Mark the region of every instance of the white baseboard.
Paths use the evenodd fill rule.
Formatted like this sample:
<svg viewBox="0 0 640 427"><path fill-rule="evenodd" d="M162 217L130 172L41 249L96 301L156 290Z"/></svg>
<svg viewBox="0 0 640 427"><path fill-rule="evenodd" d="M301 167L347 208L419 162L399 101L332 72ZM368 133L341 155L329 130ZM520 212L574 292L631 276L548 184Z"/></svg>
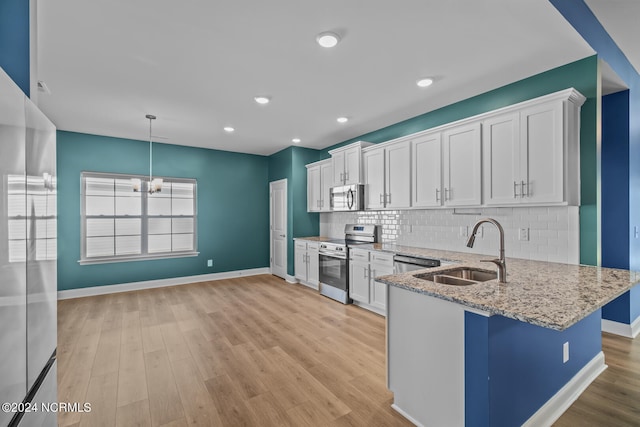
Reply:
<svg viewBox="0 0 640 427"><path fill-rule="evenodd" d="M588 363L564 386L523 424L524 427L550 426L567 410L584 391L607 367L604 362L604 353L601 351Z"/></svg>
<svg viewBox="0 0 640 427"><path fill-rule="evenodd" d="M285 278L285 279L288 283L292 283L293 284L298 283L298 280L293 276L287 274Z"/></svg>
<svg viewBox="0 0 640 427"><path fill-rule="evenodd" d="M200 282L217 280L245 276L250 276L264 274L270 274L270 268L257 268L251 269L198 275L145 281L120 284L108 285L58 291L58 300L107 294L123 292L187 284Z"/></svg>
<svg viewBox="0 0 640 427"><path fill-rule="evenodd" d="M601 327L601 331L630 338L636 338L640 332L640 317L637 317L631 324L627 324L606 319L602 319Z"/></svg>
<svg viewBox="0 0 640 427"><path fill-rule="evenodd" d="M405 418L416 426L420 427L424 427L423 424L419 423L418 421L414 419L408 414L394 403L394 404L391 405L392 409L393 409L400 414Z"/></svg>

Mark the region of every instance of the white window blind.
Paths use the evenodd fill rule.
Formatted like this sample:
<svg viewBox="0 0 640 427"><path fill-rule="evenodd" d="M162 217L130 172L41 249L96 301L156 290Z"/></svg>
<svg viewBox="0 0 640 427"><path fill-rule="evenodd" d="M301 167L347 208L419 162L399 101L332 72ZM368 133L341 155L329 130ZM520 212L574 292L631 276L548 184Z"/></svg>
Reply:
<svg viewBox="0 0 640 427"><path fill-rule="evenodd" d="M196 212L196 180L190 179L164 178L161 191L149 194L149 177L86 172L82 172L82 253L81 264L197 255ZM134 180L140 180L139 191L134 191Z"/></svg>

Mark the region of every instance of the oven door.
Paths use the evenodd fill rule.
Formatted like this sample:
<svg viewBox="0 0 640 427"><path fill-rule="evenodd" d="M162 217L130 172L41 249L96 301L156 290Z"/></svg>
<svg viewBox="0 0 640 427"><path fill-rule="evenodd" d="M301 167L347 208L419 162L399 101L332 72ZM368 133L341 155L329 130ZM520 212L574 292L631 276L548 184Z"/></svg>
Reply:
<svg viewBox="0 0 640 427"><path fill-rule="evenodd" d="M334 287L346 292L348 291L348 260L346 254L334 255L333 254L319 253L319 279L320 283Z"/></svg>

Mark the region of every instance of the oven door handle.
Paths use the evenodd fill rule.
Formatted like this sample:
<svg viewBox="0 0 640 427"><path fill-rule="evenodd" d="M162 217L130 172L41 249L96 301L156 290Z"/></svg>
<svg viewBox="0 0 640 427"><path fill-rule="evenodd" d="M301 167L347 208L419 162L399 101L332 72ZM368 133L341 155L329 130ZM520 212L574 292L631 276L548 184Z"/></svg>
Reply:
<svg viewBox="0 0 640 427"><path fill-rule="evenodd" d="M345 254L328 253L328 252L319 251L319 255L325 256L330 258L343 259L347 259L347 255Z"/></svg>

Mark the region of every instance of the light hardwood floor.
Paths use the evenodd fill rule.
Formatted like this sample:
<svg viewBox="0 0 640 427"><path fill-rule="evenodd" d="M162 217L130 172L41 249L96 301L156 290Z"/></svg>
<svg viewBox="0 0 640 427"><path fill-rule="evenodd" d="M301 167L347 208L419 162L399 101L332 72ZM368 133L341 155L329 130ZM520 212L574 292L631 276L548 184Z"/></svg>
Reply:
<svg viewBox="0 0 640 427"><path fill-rule="evenodd" d="M58 306L58 389L60 402L89 402L93 407L91 413L60 413L59 426L410 426L407 421L390 408L392 396L385 386L385 323L383 318L354 306L345 306L331 301L300 285L291 285L270 275L250 277L61 301ZM604 333L603 346L609 367L558 421L556 426L640 426L640 343Z"/></svg>
<svg viewBox="0 0 640 427"><path fill-rule="evenodd" d="M412 425L390 408L392 397L385 384L385 319L354 306L346 306L327 299L300 285L292 285L272 276L263 275L251 277L60 301L58 308L58 388L60 402L91 402L91 413L59 413L59 426L178 426L189 425L212 426L395 426Z"/></svg>

